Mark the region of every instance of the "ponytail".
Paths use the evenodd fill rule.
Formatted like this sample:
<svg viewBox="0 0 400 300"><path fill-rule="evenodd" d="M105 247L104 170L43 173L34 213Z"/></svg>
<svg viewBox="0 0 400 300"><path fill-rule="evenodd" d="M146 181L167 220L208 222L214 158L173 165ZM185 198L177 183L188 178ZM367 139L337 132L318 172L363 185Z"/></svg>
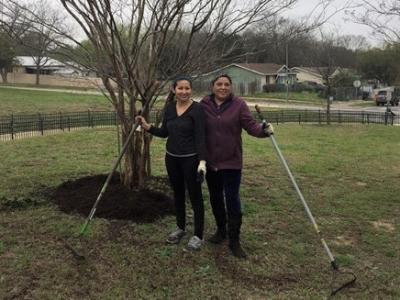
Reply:
<svg viewBox="0 0 400 300"><path fill-rule="evenodd" d="M175 93L171 90L170 90L166 98L165 105L166 105L174 101L175 99Z"/></svg>

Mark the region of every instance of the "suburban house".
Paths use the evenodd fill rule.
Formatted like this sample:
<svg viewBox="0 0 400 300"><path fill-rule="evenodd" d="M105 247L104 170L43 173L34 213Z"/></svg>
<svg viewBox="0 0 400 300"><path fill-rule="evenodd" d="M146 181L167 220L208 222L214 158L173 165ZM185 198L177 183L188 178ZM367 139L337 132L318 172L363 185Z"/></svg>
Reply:
<svg viewBox="0 0 400 300"><path fill-rule="evenodd" d="M40 82L39 84L51 86L63 86L89 88L96 88L102 85L102 80L96 76L96 73L87 69L83 69L79 66L73 63L64 63L48 57L41 59L40 68ZM38 84L36 72L38 68L34 58L30 56L17 56L16 58L17 62L12 71L7 74L7 82L13 84ZM0 76L0 82L2 82L2 78Z"/></svg>
<svg viewBox="0 0 400 300"><path fill-rule="evenodd" d="M213 78L220 74L228 74L232 79L234 83L233 88L233 92L240 95L247 94L254 94L259 92L263 92L263 88L265 85L286 84L287 80L290 85L296 82L296 75L284 65L280 65L272 63L233 63L205 74L195 76L195 87L202 90L208 89Z"/></svg>
<svg viewBox="0 0 400 300"><path fill-rule="evenodd" d="M47 57L38 58L30 56L17 56L16 59L18 63L14 66L13 71L14 73L35 74L38 67L38 60L40 59L39 63L41 75L47 75L72 76L90 76L94 77L97 75L92 72L88 70L82 70L82 68L73 63L64 63L54 59Z"/></svg>
<svg viewBox="0 0 400 300"><path fill-rule="evenodd" d="M30 56L17 56L16 59L18 63L13 67L13 72L18 73L35 74L38 67L38 60L40 59L39 63L41 71L41 74L50 75L55 74L53 73L62 69L66 68L65 64L53 59L47 57L39 58L34 58Z"/></svg>
<svg viewBox="0 0 400 300"><path fill-rule="evenodd" d="M321 73L322 73L320 68L314 67L294 67L290 69L292 73L296 74L297 82L300 83L305 82L309 83L320 84L320 85L324 84L323 79Z"/></svg>

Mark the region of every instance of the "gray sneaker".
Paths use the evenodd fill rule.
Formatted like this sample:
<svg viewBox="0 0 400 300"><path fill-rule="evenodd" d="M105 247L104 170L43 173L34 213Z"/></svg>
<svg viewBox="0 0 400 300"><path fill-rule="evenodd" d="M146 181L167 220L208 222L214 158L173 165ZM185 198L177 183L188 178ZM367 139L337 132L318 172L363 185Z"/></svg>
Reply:
<svg viewBox="0 0 400 300"><path fill-rule="evenodd" d="M186 233L185 231L179 228L178 228L170 234L167 239L166 242L172 244L178 244L185 235Z"/></svg>
<svg viewBox="0 0 400 300"><path fill-rule="evenodd" d="M202 245L204 241L199 238L200 237L194 236L192 237L191 237L187 245L187 249L189 250L196 251L200 250Z"/></svg>

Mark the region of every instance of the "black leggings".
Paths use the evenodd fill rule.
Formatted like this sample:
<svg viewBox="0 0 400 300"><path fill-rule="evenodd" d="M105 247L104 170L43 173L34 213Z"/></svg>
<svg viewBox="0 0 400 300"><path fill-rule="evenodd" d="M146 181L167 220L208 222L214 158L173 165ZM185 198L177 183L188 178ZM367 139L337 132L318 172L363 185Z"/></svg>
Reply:
<svg viewBox="0 0 400 300"><path fill-rule="evenodd" d="M192 207L194 214L194 235L198 236L201 240L203 238L204 220L204 207L201 187L201 183L197 181L197 174L198 160L197 156L185 157L176 157L166 154L165 161L170 182L174 192L174 196L177 226L183 230L185 230L186 222L185 199L185 187L187 188Z"/></svg>

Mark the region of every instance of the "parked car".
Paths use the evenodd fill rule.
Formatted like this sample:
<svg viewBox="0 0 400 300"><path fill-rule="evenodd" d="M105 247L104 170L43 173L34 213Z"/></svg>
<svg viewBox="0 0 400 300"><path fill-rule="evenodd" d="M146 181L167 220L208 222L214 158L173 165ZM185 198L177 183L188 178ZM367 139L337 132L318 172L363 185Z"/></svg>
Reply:
<svg viewBox="0 0 400 300"><path fill-rule="evenodd" d="M382 106L387 104L388 100L390 104L390 105L394 106L394 105L398 106L399 104L400 96L397 92L396 94L397 89L391 88L385 88L377 91L377 93L375 95L375 102L377 106L382 105Z"/></svg>

